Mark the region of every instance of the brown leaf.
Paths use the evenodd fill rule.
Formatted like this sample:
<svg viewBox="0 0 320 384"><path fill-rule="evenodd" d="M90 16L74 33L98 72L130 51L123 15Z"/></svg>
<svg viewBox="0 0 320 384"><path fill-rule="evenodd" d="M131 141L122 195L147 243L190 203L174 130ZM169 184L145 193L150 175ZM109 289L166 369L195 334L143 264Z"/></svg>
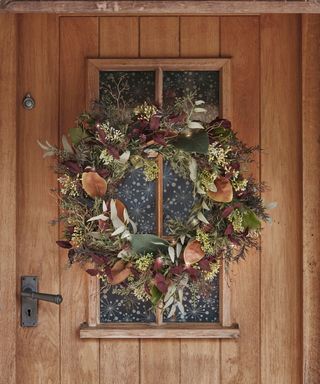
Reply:
<svg viewBox="0 0 320 384"><path fill-rule="evenodd" d="M232 201L233 197L233 191L232 186L230 182L227 178L223 177L220 177L216 179L214 183L215 183L217 190L216 192L208 191L207 194L210 199L215 201L217 202L221 202L228 203Z"/></svg>
<svg viewBox="0 0 320 384"><path fill-rule="evenodd" d="M82 176L82 186L85 191L89 196L93 198L98 197L103 197L105 194L107 190L107 182L96 172L84 172Z"/></svg>
<svg viewBox="0 0 320 384"><path fill-rule="evenodd" d="M131 265L130 263L126 263L122 260L118 260L112 268L111 271L112 275L112 279L108 277L108 281L110 285L116 285L121 283L125 280L132 274L131 269Z"/></svg>
<svg viewBox="0 0 320 384"><path fill-rule="evenodd" d="M124 222L124 211L126 208L124 204L123 204L121 200L117 199L113 200L115 201L116 211L117 209L117 215L122 222Z"/></svg>
<svg viewBox="0 0 320 384"><path fill-rule="evenodd" d="M189 266L196 263L202 259L205 255L205 252L202 250L200 242L196 240L191 240L187 245L184 251L183 256L186 265Z"/></svg>

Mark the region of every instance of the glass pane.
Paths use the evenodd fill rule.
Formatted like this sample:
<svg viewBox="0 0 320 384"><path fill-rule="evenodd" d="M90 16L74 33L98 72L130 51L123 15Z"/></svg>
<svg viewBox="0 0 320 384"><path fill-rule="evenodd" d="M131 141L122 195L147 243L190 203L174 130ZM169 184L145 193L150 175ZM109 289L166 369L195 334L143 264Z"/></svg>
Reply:
<svg viewBox="0 0 320 384"><path fill-rule="evenodd" d="M154 322L155 318L151 304L149 301L144 302L138 299L133 295L128 295L126 296L120 295L112 291L116 290L116 287L104 287L102 282L101 284L100 303L100 323L133 322Z"/></svg>
<svg viewBox="0 0 320 384"><path fill-rule="evenodd" d="M169 162L165 162L163 170L163 206L164 228L164 235L170 235L168 224L171 219L182 221L186 221L190 214L191 209L195 202L193 194L193 183L176 174L172 169Z"/></svg>
<svg viewBox="0 0 320 384"><path fill-rule="evenodd" d="M142 169L135 169L129 174L125 178L118 187L116 195L125 205L128 211L130 217L137 225L138 233L156 233L156 183L147 181L146 180Z"/></svg>
<svg viewBox="0 0 320 384"><path fill-rule="evenodd" d="M100 98L100 103L108 109L112 108L112 106L118 110L124 119L129 118L131 113L131 110L144 102L154 103L155 97L155 71L102 71L100 74L99 84Z"/></svg>
<svg viewBox="0 0 320 384"><path fill-rule="evenodd" d="M193 94L194 100L205 100L207 112L204 120L210 122L219 115L219 71L165 71L163 77L163 95L164 105L171 105L176 97L184 97L189 94ZM198 118L201 119L202 115L199 114Z"/></svg>
<svg viewBox="0 0 320 384"><path fill-rule="evenodd" d="M169 311L164 312L164 322L205 322L214 323L219 322L219 275L212 281L212 283L210 291L206 293L202 292L201 297L199 294L193 293L191 289L185 287L184 294L184 299L183 303L185 312L184 316L180 313L168 319L167 316Z"/></svg>

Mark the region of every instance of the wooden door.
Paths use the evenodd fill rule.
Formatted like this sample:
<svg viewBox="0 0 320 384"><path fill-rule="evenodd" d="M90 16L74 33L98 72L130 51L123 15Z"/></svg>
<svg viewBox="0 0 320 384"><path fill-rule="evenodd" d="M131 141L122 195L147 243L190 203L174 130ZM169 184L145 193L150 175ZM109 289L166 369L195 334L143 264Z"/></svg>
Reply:
<svg viewBox="0 0 320 384"><path fill-rule="evenodd" d="M0 58L0 103L4 111L0 118L1 180L5 180L0 204L2 223L0 238L4 248L1 255L0 284L2 297L0 334L2 362L0 384L14 383L148 384L155 382L171 384L233 384L302 383L302 154L307 165L313 142L308 141L308 153L302 152L301 53L301 19L300 15L232 16L159 16L138 17L31 15L0 15L0 44L4 53ZM266 201L278 201L278 209L272 212L275 222L264 230L261 253L252 253L247 261L234 267L232 282L232 319L240 324L240 340L236 340L79 340L79 325L87 319L87 279L83 271L75 267L71 270L66 268L66 253L58 250L55 242L59 234L59 228L48 224L58 213L57 204L48 190L56 185L56 179L37 146L36 140L48 140L55 145L85 107L86 89L86 58L101 58L200 57L228 57L232 58L233 123L241 138L251 145L260 143L264 150L252 172L273 187L266 195ZM19 324L19 300L16 306L15 291L19 292L20 275L39 275L41 291L63 294L64 300L60 307L45 302L39 305L39 325L34 328L21 328ZM30 112L22 109L21 100L30 91L36 100L36 108ZM313 103L308 110L308 118L304 115L304 130L314 127L316 107ZM320 31L319 19L304 19L304 33L308 33L308 23L312 23L312 31ZM309 98L319 97L319 88L310 88L308 82L303 90ZM316 57L315 46L305 40L306 58L311 51ZM319 377L314 369L307 384L316 383ZM316 199L320 192L308 189L303 191ZM310 353L308 362L312 365L317 359ZM314 281L310 277L308 283L314 287ZM312 204L304 208L312 211Z"/></svg>

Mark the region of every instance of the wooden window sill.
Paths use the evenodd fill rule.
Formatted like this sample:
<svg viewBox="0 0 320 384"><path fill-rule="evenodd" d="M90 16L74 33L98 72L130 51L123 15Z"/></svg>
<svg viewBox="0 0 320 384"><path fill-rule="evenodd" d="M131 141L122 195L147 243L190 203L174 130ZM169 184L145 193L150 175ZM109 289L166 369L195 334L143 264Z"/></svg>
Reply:
<svg viewBox="0 0 320 384"><path fill-rule="evenodd" d="M80 338L117 339L142 338L159 338L157 339L174 338L221 338L234 339L239 338L240 334L239 326L235 324L229 327L223 326L219 324L183 323L165 323L161 325L158 325L154 323L130 324L118 323L120 324L102 324L95 326L89 326L85 323L80 326Z"/></svg>

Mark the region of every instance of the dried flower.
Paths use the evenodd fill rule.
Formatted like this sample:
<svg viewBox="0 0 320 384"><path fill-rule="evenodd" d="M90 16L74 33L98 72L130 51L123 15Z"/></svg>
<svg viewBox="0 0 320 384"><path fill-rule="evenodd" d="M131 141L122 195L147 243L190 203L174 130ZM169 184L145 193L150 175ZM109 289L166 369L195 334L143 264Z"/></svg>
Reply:
<svg viewBox="0 0 320 384"><path fill-rule="evenodd" d="M154 258L152 254L148 253L146 255L142 256L138 259L135 262L136 269L141 272L146 272L154 262Z"/></svg>
<svg viewBox="0 0 320 384"><path fill-rule="evenodd" d="M244 231L243 222L243 218L242 214L239 209L235 209L228 217L228 219L232 224L233 228L235 232L242 232Z"/></svg>
<svg viewBox="0 0 320 384"><path fill-rule="evenodd" d="M76 179L71 178L69 175L62 175L64 176L58 178L58 182L60 183L61 189L60 187L60 192L64 195L69 195L73 197L75 197L79 196L78 188L79 184L78 174Z"/></svg>
<svg viewBox="0 0 320 384"><path fill-rule="evenodd" d="M136 107L133 112L137 117L138 115L138 119L150 120L150 119L153 115L157 113L157 109L154 105L150 105L145 102L141 105Z"/></svg>
<svg viewBox="0 0 320 384"><path fill-rule="evenodd" d="M146 160L145 159L143 168L144 172L145 178L147 181L152 181L156 179L158 175L158 167L156 162L152 160Z"/></svg>
<svg viewBox="0 0 320 384"><path fill-rule="evenodd" d="M204 279L207 281L211 281L216 277L218 273L220 268L220 264L217 262L212 262L214 263L210 263L210 271L208 271L204 272Z"/></svg>

